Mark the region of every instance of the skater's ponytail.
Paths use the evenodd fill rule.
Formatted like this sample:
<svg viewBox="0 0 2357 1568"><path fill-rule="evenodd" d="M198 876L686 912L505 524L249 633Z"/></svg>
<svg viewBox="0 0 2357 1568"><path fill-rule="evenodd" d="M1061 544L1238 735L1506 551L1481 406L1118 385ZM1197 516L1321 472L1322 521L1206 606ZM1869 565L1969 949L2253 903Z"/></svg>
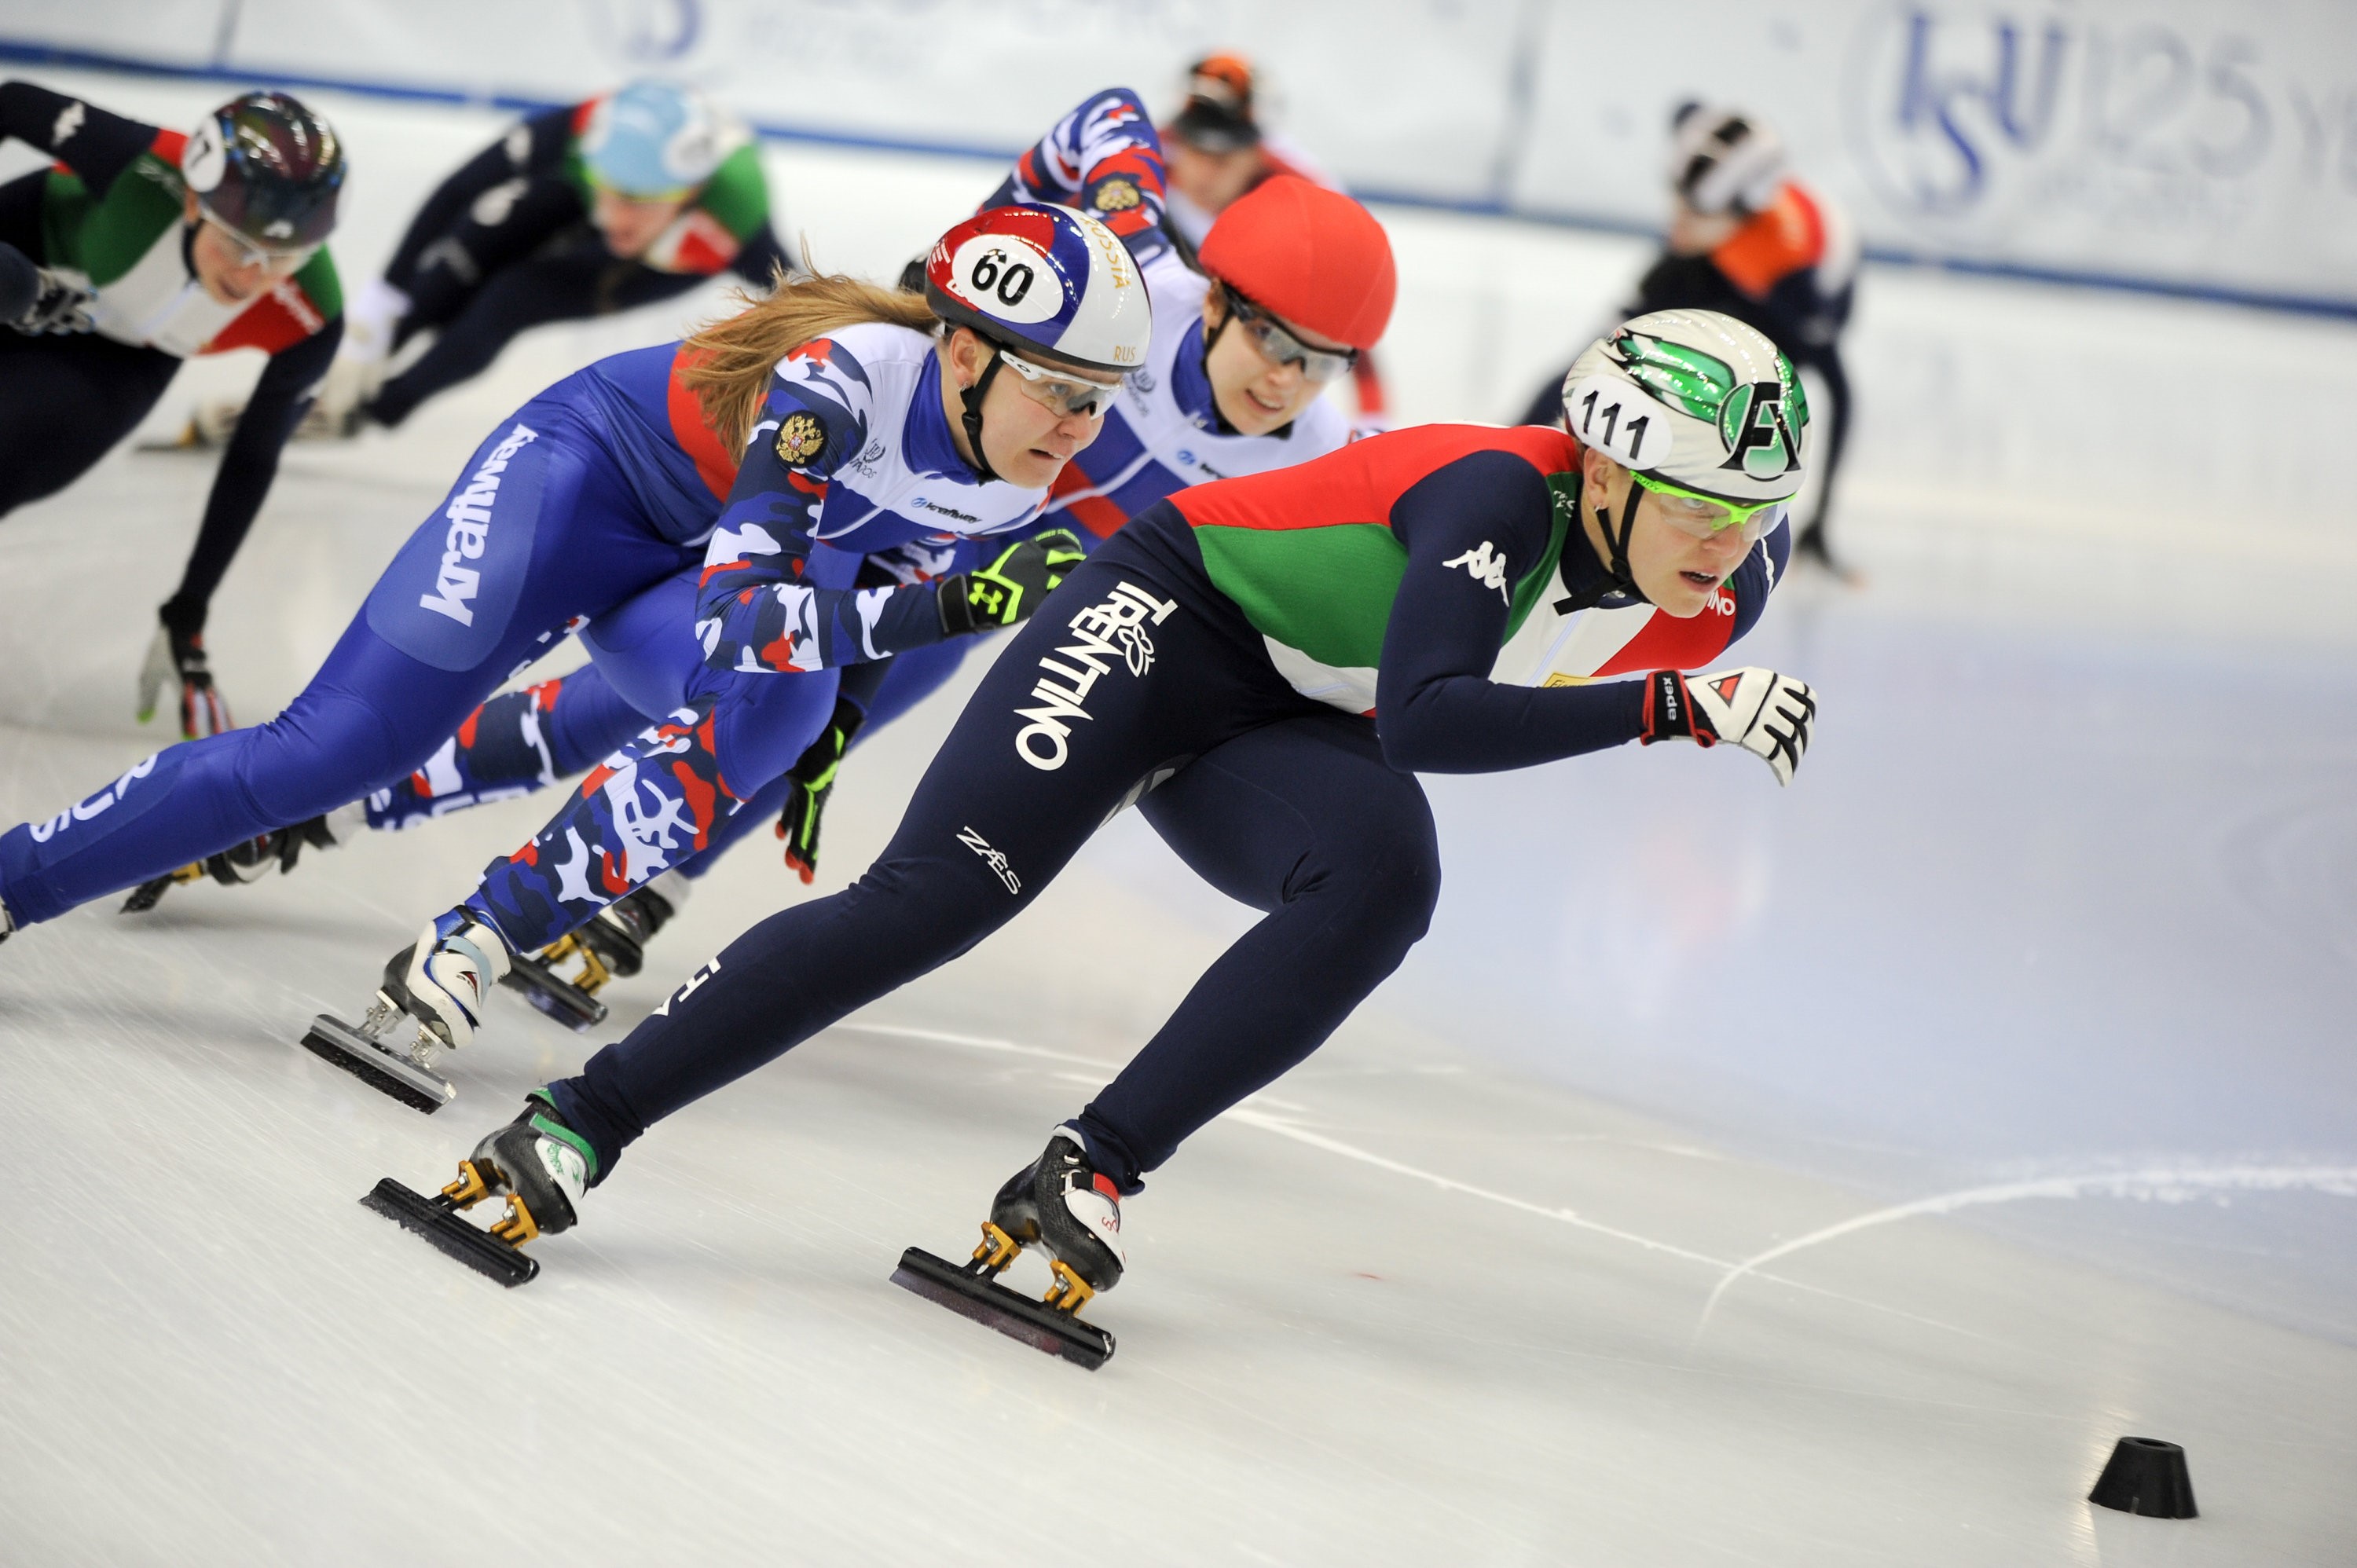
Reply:
<svg viewBox="0 0 2357 1568"><path fill-rule="evenodd" d="M742 450L766 395L772 371L792 349L852 326L871 323L896 325L931 334L941 324L922 296L843 274L812 274L791 277L780 268L773 274L771 294L759 300L739 290L743 310L703 328L687 338L679 373L682 383L697 398L705 420L731 454Z"/></svg>

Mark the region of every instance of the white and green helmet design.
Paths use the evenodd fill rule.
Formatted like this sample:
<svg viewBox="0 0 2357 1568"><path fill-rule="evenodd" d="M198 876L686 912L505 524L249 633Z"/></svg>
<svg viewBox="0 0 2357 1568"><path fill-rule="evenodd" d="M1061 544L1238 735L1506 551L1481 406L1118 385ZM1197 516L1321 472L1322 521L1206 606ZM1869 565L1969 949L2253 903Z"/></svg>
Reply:
<svg viewBox="0 0 2357 1568"><path fill-rule="evenodd" d="M1725 314L1677 308L1630 319L1586 349L1574 363L1563 384L1566 425L1578 440L1632 470L1695 493L1747 507L1791 499L1802 483L1809 420L1805 393L1790 361L1763 333Z"/></svg>

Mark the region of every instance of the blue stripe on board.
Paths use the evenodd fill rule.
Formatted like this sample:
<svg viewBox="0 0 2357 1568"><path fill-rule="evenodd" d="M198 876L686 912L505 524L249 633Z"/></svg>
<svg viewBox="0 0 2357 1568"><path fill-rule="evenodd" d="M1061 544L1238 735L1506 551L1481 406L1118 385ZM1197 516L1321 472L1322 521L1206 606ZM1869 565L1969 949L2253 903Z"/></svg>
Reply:
<svg viewBox="0 0 2357 1568"><path fill-rule="evenodd" d="M2097 289L2357 320L2357 299L2332 299L2115 274L1918 252L1869 245L1861 252L1866 260L1888 265L1932 268L1961 274ZM0 38L0 61L246 84L316 88L397 100L495 108L522 113L559 107L572 102L463 91L409 84L165 63ZM1577 231L1659 239L1659 230L1633 221L1568 210L1515 208L1493 199L1446 198L1358 187L1353 193L1371 203L1514 220ZM760 136L776 141L959 157L998 164L1009 164L1021 149L845 133L771 122L749 122Z"/></svg>

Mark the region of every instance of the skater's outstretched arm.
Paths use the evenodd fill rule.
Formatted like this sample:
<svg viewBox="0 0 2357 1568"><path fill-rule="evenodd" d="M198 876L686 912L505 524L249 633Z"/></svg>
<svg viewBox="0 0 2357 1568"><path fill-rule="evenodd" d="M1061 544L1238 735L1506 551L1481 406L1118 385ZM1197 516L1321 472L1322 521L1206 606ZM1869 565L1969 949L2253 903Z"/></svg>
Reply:
<svg viewBox="0 0 2357 1568"><path fill-rule="evenodd" d="M1135 91L1116 87L1094 94L1060 120L1039 142L1021 155L1012 171L983 206L986 208L1019 202L1047 202L1077 207L1103 221L1142 262L1168 246L1163 232L1167 181L1159 136Z"/></svg>
<svg viewBox="0 0 2357 1568"><path fill-rule="evenodd" d="M119 175L167 134L156 126L118 115L79 100L22 81L0 81L0 135L25 142L73 171L93 196L103 196Z"/></svg>
<svg viewBox="0 0 2357 1568"><path fill-rule="evenodd" d="M386 282L410 299L403 332L446 322L494 269L528 253L549 236L587 216L577 191L561 176L565 152L571 140L573 110L566 107L530 116L447 177L419 209L383 274Z"/></svg>
<svg viewBox="0 0 2357 1568"><path fill-rule="evenodd" d="M1405 771L1476 772L1520 768L1624 744L1647 733L1644 682L1620 681L1557 689L1494 682L1490 677L1513 610L1509 588L1546 551L1550 499L1546 480L1524 458L1504 452L1480 452L1448 464L1404 494L1394 505L1390 522L1409 555L1386 631L1377 686L1377 724L1387 762ZM1722 649L1754 625L1789 549L1789 532L1781 525L1757 543L1720 592L1728 607L1704 613L1732 623ZM1583 534L1568 529L1561 547L1569 564L1562 576L1602 574Z"/></svg>
<svg viewBox="0 0 2357 1568"><path fill-rule="evenodd" d="M166 623L185 638L202 632L210 598L231 564L273 484L284 447L318 392L342 338L343 322L339 314L327 319L317 330L272 356L238 422L215 478L198 537L177 590L160 611Z"/></svg>

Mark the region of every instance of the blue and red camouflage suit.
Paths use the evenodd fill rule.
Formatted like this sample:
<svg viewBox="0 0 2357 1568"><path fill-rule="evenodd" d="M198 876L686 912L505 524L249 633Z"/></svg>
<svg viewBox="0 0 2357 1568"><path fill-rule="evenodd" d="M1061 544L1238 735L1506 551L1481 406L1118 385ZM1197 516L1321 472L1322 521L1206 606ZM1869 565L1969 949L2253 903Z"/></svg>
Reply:
<svg viewBox="0 0 2357 1568"><path fill-rule="evenodd" d="M1336 404L1320 399L1282 431L1256 437L1235 434L1220 419L1204 366L1203 275L1187 266L1167 237L1160 147L1157 134L1135 93L1114 89L1093 96L1053 126L981 206L1038 199L1083 208L1107 223L1130 249L1153 294L1155 326L1150 359L1107 412L1101 430L1052 486L1041 524L1069 524L1091 548L1158 499L1195 483L1291 466L1344 446L1353 434ZM576 774L623 746L676 701L631 704L611 684L616 660L599 661L552 686L506 693L486 703L427 768L370 802L371 825L399 828L486 800L505 798ZM863 714L862 740L944 683L974 644L962 638L903 652L891 660L845 668L839 693ZM780 777L714 830L710 845L683 867L693 877L716 863L719 851L777 816L789 782ZM684 606L691 585L683 579L663 590L673 606ZM969 547L946 571L973 565Z"/></svg>
<svg viewBox="0 0 2357 1568"><path fill-rule="evenodd" d="M677 709L605 757L533 840L491 864L464 906L495 928L515 951L531 951L572 930L614 899L713 846L716 829L790 768L834 713L841 670L941 641L944 634L931 582L954 563L961 540L1017 532L1036 517L1045 492L981 478L959 455L942 407L940 361L931 334L877 322L848 328L792 350L779 366L695 582L692 609L660 614L673 647L701 648Z"/></svg>

